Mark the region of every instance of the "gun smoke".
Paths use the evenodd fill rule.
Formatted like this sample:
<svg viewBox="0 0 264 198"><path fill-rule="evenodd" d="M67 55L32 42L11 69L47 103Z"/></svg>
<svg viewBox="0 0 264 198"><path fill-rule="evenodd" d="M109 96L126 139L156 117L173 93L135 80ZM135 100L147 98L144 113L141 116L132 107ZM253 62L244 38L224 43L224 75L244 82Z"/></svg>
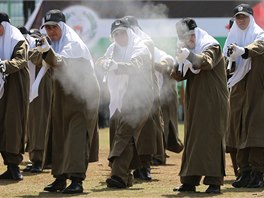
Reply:
<svg viewBox="0 0 264 198"><path fill-rule="evenodd" d="M93 101L92 97L91 97L94 93L94 85L89 77L93 71L85 68L86 62L72 65L67 63L64 67L57 69L61 72L55 72L55 78L59 80L63 86L66 92L72 94L76 97L82 100L86 101L90 108L97 105L96 101ZM102 13L100 17L107 16L111 16L114 12L114 17L119 18L129 15L138 16L141 18L160 18L164 19L168 17L167 16L168 8L163 4L156 4L152 2L145 2L145 3L137 1L129 2L129 7L126 2L120 3L117 8L109 9L109 3L105 2L99 6L97 2L92 1L87 4L88 7L98 7L95 9ZM134 93L136 94L131 94L128 106L134 111L129 114L130 118L132 124L137 122L146 111L145 106L149 98L153 98L153 94L150 90L146 90L146 87L141 79L132 74L128 74L133 76L137 82L132 88L134 90L129 90L130 93ZM101 96L100 103L103 105L108 104L109 100L109 94L107 86L107 83L103 83L103 76L105 75L105 71L103 71L99 68L96 67L95 70L101 91L100 96ZM171 90L171 84L170 87L162 87L162 95L154 94L154 102L159 100L164 101L163 99L170 100ZM151 71L147 69L148 70L141 70L142 76L146 76L151 75ZM146 31L151 37L151 33L147 28L146 30L142 27L143 31ZM175 32L172 32L172 35L175 35ZM117 81L116 87L119 86ZM86 5L84 1L82 5ZM158 82L161 84L163 82ZM96 59L93 60L96 62Z"/></svg>

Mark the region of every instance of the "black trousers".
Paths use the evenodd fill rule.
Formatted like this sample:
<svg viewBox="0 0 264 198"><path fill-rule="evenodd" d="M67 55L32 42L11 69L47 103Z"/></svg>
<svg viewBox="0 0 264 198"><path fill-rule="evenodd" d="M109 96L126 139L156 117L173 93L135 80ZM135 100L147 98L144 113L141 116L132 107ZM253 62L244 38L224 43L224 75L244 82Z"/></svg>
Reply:
<svg viewBox="0 0 264 198"><path fill-rule="evenodd" d="M1 154L3 158L4 164L7 165L13 164L14 165L18 165L22 162L23 158L23 155L21 153L17 154L6 152L1 152Z"/></svg>
<svg viewBox="0 0 264 198"><path fill-rule="evenodd" d="M241 172L251 170L255 170L264 173L264 148L260 147L247 147L249 148L240 149L238 150L237 157L237 163L239 168Z"/></svg>

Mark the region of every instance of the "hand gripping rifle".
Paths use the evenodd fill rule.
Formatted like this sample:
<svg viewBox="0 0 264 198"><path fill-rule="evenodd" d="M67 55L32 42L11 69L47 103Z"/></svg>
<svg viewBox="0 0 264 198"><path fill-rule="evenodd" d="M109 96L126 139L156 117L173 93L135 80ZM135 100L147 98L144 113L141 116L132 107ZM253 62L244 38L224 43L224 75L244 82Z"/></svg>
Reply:
<svg viewBox="0 0 264 198"><path fill-rule="evenodd" d="M230 74L233 67L234 69L236 66L236 62L231 60L230 56L233 52L233 48L231 46L227 46L227 54L228 60L227 73Z"/></svg>
<svg viewBox="0 0 264 198"><path fill-rule="evenodd" d="M40 38L37 38L35 41L35 45L36 47L41 46L42 46L43 42L44 41Z"/></svg>

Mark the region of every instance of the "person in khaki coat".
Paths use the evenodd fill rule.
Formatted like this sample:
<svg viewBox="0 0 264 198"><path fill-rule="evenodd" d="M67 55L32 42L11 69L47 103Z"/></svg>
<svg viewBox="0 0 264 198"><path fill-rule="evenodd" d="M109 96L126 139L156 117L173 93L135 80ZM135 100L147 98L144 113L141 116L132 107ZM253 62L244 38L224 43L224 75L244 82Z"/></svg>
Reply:
<svg viewBox="0 0 264 198"><path fill-rule="evenodd" d="M141 163L141 167L133 171L134 178L147 181L152 181L151 170L152 157L155 155L161 156L165 156L165 152L163 142L164 140L163 135L164 137L163 127L162 123L163 123L160 104L158 80L153 64L150 71L152 75L153 83L154 98L155 98L153 103L151 112L148 119L143 127L139 137L137 145L138 153ZM136 17L132 16L126 16L122 18L127 21L131 26L134 32L142 41L145 44L152 56L152 62L154 65L155 52L157 49L149 35L146 34L139 25Z"/></svg>
<svg viewBox="0 0 264 198"><path fill-rule="evenodd" d="M47 65L42 66L42 53L38 52L35 48L37 39L40 39L41 35L38 29L33 29L29 31L23 26L18 28L25 38L29 47L28 56L28 63L30 74L30 80L29 109L27 126L26 139L26 150L29 154L30 163L27 164L25 169L23 169L23 172L40 173L42 172L42 165L44 149L45 135L48 121L48 117L50 109L51 99L51 75Z"/></svg>
<svg viewBox="0 0 264 198"><path fill-rule="evenodd" d="M247 4L240 4L234 8L234 15L235 21L228 35L224 48L225 55L228 56L231 61L236 62L236 67L233 76L228 81L228 86L232 89L231 94L230 103L231 105L236 102L240 107L239 111L234 111L237 109L232 109L230 123L236 128L231 135L235 138L238 150L237 155L237 163L240 171L240 175L232 185L237 188L245 187L250 188L259 188L264 186L263 178L264 166L264 135L263 131L264 125L262 119L264 112L263 108L264 103L263 96L263 82L264 72L263 68L264 52L264 31L255 22L252 8ZM232 53L227 54L228 47L232 49ZM236 95L234 94L242 96L239 98L234 96ZM239 117L235 116L239 113Z"/></svg>
<svg viewBox="0 0 264 198"><path fill-rule="evenodd" d="M241 116L243 104L244 96L244 84L239 85L239 83L232 88L229 88L230 95L229 98L229 107L230 105L228 124L228 130L226 136L226 153L229 153L230 155L235 176L239 177L239 174L236 157L237 153L237 139L235 136L237 130L239 131L241 126L240 121L241 123ZM230 59L229 58L225 56L227 73L227 81L231 78L235 69L235 65L234 62L229 63ZM232 17L229 21L229 25L228 29L230 30L232 26L234 23L234 18Z"/></svg>
<svg viewBox="0 0 264 198"><path fill-rule="evenodd" d="M228 103L228 92L226 82L226 78L225 63L219 43L205 31L198 27L193 18L185 18L176 23L176 27L178 38L184 43L177 50L176 57L178 64L178 68L170 74L177 80L187 80L186 87L185 103L184 148L182 159L181 169L179 174L182 185L175 190L181 192L196 191L195 186L199 185L202 176L205 176L203 182L205 185L209 185L205 192L208 193L220 193L220 186L223 185L223 178L225 174L225 160L224 155L225 141L224 136L227 129Z"/></svg>
<svg viewBox="0 0 264 198"><path fill-rule="evenodd" d="M111 37L113 38L113 42L108 48L104 56L100 58L97 62L98 65L103 65L107 71L106 75L110 96L110 102L109 106L111 123L115 122L114 124L115 128L112 146L108 159L111 163L111 177L106 179L107 187L112 188L124 188L128 187L132 184L129 180L130 171L141 166L138 154L138 140L142 130L149 116L153 102L152 77L151 71L152 69L151 55L148 49L138 36L133 31L127 21L123 19L117 19L112 23L111 30Z"/></svg>
<svg viewBox="0 0 264 198"><path fill-rule="evenodd" d="M6 13L0 13L0 87L0 150L4 163L7 167L7 171L0 175L0 179L22 180L23 178L22 174L20 173L19 166L23 159L24 147L24 141L28 111L29 97L29 74L27 62L27 47L25 39L18 29L10 24L9 18Z"/></svg>
<svg viewBox="0 0 264 198"><path fill-rule="evenodd" d="M28 141L27 142L27 149L29 153L29 157L32 164L27 166L23 171L29 171L33 173L37 173L42 172L42 166L44 151L45 136L47 129L49 121L48 120L51 107L52 93L52 85L51 72L49 68L43 68L49 66L42 66L42 56L39 56L40 53L36 51L31 51L29 54L29 58L36 68L36 79L43 71L42 69L46 70L46 71L41 80L38 89L38 96L30 102L28 123L27 134Z"/></svg>
<svg viewBox="0 0 264 198"><path fill-rule="evenodd" d="M50 46L45 37L42 40L42 44L36 48L38 51L43 53L42 57L52 70L53 78L53 92L51 112L49 116L51 129L47 131L51 132L46 139L47 141L51 139L51 153L46 153L49 151L47 146L44 152L44 156L45 160L51 159L52 175L56 178L54 182L46 186L43 190L51 192L61 191L65 194L83 193L83 189L82 182L85 178L91 151L93 151L92 146L96 145L93 141L96 136L95 133L96 132L99 103L99 86L94 72L93 63L89 50L80 38L65 22L65 15L59 10L50 10L45 16L43 25L51 42ZM66 180L71 179L71 184L66 187Z"/></svg>

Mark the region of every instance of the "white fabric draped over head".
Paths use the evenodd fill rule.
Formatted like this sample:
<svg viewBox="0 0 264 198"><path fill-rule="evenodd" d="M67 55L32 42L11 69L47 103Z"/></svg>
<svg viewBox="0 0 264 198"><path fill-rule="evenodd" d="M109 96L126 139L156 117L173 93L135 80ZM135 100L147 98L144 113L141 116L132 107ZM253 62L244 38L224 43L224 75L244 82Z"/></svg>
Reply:
<svg viewBox="0 0 264 198"><path fill-rule="evenodd" d="M210 35L204 30L198 27L197 26L194 30L196 40L194 49L188 49L192 52L196 54L200 54L205 50L209 48L211 46L215 45L219 45L219 43L215 38ZM190 61L186 60L184 63L183 74L184 77L187 72L189 68L190 69L192 73L197 74L200 72L200 69L194 70L192 64Z"/></svg>
<svg viewBox="0 0 264 198"><path fill-rule="evenodd" d="M234 21L226 40L223 51L225 56L227 56L227 47L231 44L235 43L237 45L241 47L244 47L258 40L264 40L264 33L262 29L255 23L254 17L250 14L250 21L248 26L245 30L241 30L236 23L236 21ZM244 60L241 56L237 58L236 63L236 67L235 71L233 75L228 81L228 85L230 88L236 84L238 82L243 79L246 74L250 71L251 67L251 58L245 59Z"/></svg>
<svg viewBox="0 0 264 198"><path fill-rule="evenodd" d="M54 51L61 56L65 57L66 58L83 58L88 60L92 60L92 58L90 52L88 48L75 31L66 24L63 22L59 22L58 24L61 30L62 31L60 40L55 42L56 41L52 41L51 44Z"/></svg>
<svg viewBox="0 0 264 198"><path fill-rule="evenodd" d="M132 28L137 36L144 40L144 39L148 39L151 40L150 36L148 35L144 32L137 26L132 26Z"/></svg>
<svg viewBox="0 0 264 198"><path fill-rule="evenodd" d="M145 46L140 37L139 37L135 34L131 28L127 28L126 33L127 31L128 39L128 45L125 47L120 46L116 41L114 41L115 49L114 57L113 57L115 61L129 62L133 57L137 57L140 53L140 55L145 54L149 54L148 48Z"/></svg>
<svg viewBox="0 0 264 198"><path fill-rule="evenodd" d="M4 28L4 35L2 36L0 36L0 56L1 60L10 60L12 54L15 46L16 46L19 41L24 41L25 39L24 37L18 29L10 24L10 23L4 21L0 24L2 24Z"/></svg>
<svg viewBox="0 0 264 198"><path fill-rule="evenodd" d="M65 23L61 21L62 22L57 23L61 30L61 38L57 41L51 41L51 45L53 50L59 57L64 58L64 64L60 65L57 67L53 68L54 72L54 76L60 83L64 89L66 94L73 94L77 98L85 101L88 107L92 108L97 106L97 101L91 101L91 96L97 94L96 89L97 80L95 75L93 62L92 57L88 48L75 31ZM72 64L74 59L79 62L76 64ZM84 58L84 61L80 60Z"/></svg>
<svg viewBox="0 0 264 198"><path fill-rule="evenodd" d="M10 24L10 23L4 21L1 23L4 29L4 33L1 37L0 35L0 59L3 60L10 60L14 49L18 42L20 41L24 41L25 39L24 37L18 29ZM2 78L3 76L1 72L0 74L0 98L2 98L4 91L4 82Z"/></svg>
<svg viewBox="0 0 264 198"><path fill-rule="evenodd" d="M219 43L215 38L210 35L205 31L202 29L198 27L196 28L195 29L195 33L196 41L195 48L191 50L190 51L194 53L199 54L203 52L205 50L211 46L215 45L219 45Z"/></svg>

